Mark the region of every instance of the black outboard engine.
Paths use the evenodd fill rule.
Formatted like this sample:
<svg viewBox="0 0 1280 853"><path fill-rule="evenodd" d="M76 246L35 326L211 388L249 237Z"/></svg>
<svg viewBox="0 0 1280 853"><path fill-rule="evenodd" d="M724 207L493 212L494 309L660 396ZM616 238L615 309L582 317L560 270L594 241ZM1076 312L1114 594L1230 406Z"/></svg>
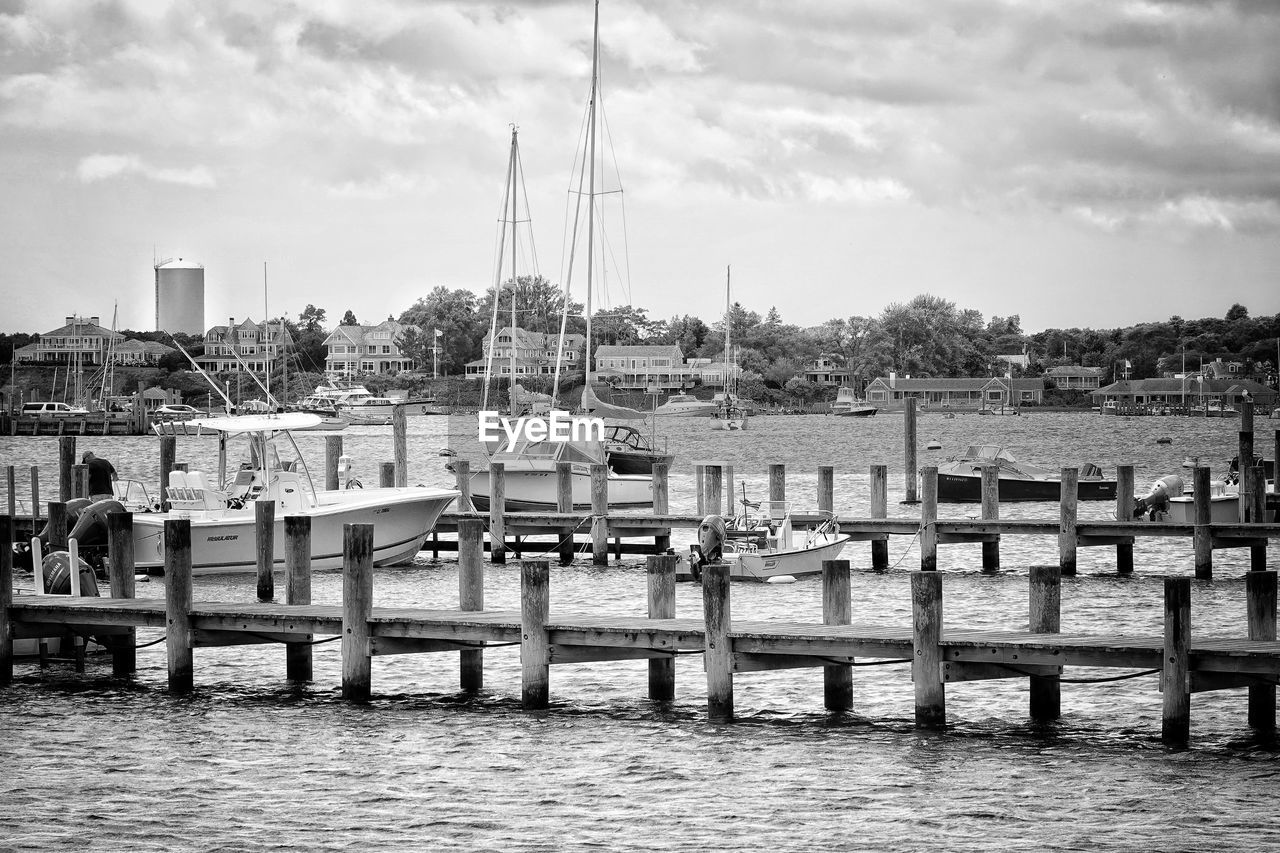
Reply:
<svg viewBox="0 0 1280 853"><path fill-rule="evenodd" d="M723 517L716 515L709 515L703 519L698 530L698 543L690 545L690 573L695 581L701 582L701 570L704 565L720 562L723 556L723 548L727 533L727 527Z"/></svg>
<svg viewBox="0 0 1280 853"><path fill-rule="evenodd" d="M1158 513L1168 511L1170 498L1181 495L1183 491L1183 479L1177 474L1166 476L1155 482L1146 496L1135 499L1134 518L1141 518L1144 514L1148 514L1151 521L1157 520Z"/></svg>

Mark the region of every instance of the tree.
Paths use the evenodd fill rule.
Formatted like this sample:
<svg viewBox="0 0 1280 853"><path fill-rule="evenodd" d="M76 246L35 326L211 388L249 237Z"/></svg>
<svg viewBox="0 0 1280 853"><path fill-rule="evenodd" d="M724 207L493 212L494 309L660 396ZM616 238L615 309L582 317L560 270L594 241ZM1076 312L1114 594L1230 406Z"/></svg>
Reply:
<svg viewBox="0 0 1280 853"><path fill-rule="evenodd" d="M443 375L463 373L467 363L481 357L483 339L488 330L488 317L480 314L477 308L477 298L473 292L463 289L451 290L444 286L437 286L425 297L419 299L398 317L399 323L416 325L424 331L429 354L431 345L439 347L437 357L439 369Z"/></svg>
<svg viewBox="0 0 1280 853"><path fill-rule="evenodd" d="M313 304L308 304L305 309L299 316L299 328L304 331L314 333L323 332L326 319L326 310L322 308L316 308ZM344 323L344 325L356 325L354 316L349 310L347 314L351 316L353 323Z"/></svg>
<svg viewBox="0 0 1280 853"><path fill-rule="evenodd" d="M1249 315L1248 308L1238 303L1234 303L1225 315L1225 320L1232 323L1248 319Z"/></svg>
<svg viewBox="0 0 1280 853"><path fill-rule="evenodd" d="M345 311L345 312L339 325L344 326L358 326L360 324L353 312L349 309Z"/></svg>
<svg viewBox="0 0 1280 853"><path fill-rule="evenodd" d="M423 367L431 363L432 336L430 332L424 334L415 325L409 325L404 328L395 342L404 355L412 359L415 368Z"/></svg>
<svg viewBox="0 0 1280 853"><path fill-rule="evenodd" d="M564 305L564 293L559 286L539 275L518 277L513 287L511 280L506 280L496 295L498 306L498 328L510 325L512 297L515 299L516 325L527 331L558 334ZM570 301L567 332L585 334L585 323L582 304ZM494 310L495 290L490 287L476 305L476 311L483 319L487 327Z"/></svg>
<svg viewBox="0 0 1280 853"><path fill-rule="evenodd" d="M646 309L626 305L613 309L603 309L596 312L593 318L593 335L598 343L610 343L620 345L632 345L647 341L653 336L655 325L647 316Z"/></svg>

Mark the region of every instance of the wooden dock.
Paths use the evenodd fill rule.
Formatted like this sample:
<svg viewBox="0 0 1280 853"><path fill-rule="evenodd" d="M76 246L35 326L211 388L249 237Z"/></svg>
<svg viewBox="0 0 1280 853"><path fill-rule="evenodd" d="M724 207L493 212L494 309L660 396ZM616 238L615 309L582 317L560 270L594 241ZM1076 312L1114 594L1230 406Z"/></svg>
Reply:
<svg viewBox="0 0 1280 853"><path fill-rule="evenodd" d="M193 648L282 642L288 678L311 679L310 645L316 636L342 637L342 695L357 702L372 695L372 657L391 654L458 652L461 689L478 690L484 685L483 653L490 644L520 645L522 704L531 710L548 707L551 665L600 661L647 660L650 698L661 701L675 698L674 656L699 653L704 658L709 718L719 721L733 720L735 675L757 671L804 668L824 670L824 707L837 712L853 708L853 666L876 662L909 665L918 727L946 726L946 686L952 682L1015 678L1028 680L1030 716L1049 721L1060 715L1060 684L1065 667L1105 667L1160 679L1163 712L1162 739L1172 745L1188 742L1192 692L1247 688L1250 726L1269 736L1275 731L1280 644L1276 639L1277 572L1250 572L1245 579L1247 624L1239 637L1190 637L1190 578L1165 579L1163 635L1138 637L1060 634L1060 567L1033 567L1029 582L1029 632L943 628L943 574L922 570L911 574L912 624L907 626L850 625L851 577L847 560L824 563L822 613L814 622L731 620L728 568L718 564L705 569L701 618L675 617L675 557L650 556L647 574L647 616L551 613L547 561L521 563L521 609L514 611L484 611L480 521L462 520L458 609L372 608L372 525L348 525L345 531L342 605L311 605L303 524L291 533L287 602L195 602L192 598L188 520L166 521L166 599L133 599L128 564L112 571L112 597L13 596L9 557L0 558L0 683L12 680L12 639L66 631L101 636L112 646L115 671L123 676L132 670L135 628L165 629L170 689L180 693L193 689ZM119 515L112 527L114 550L129 531ZM1009 614L1012 621L1028 625L1021 614Z"/></svg>

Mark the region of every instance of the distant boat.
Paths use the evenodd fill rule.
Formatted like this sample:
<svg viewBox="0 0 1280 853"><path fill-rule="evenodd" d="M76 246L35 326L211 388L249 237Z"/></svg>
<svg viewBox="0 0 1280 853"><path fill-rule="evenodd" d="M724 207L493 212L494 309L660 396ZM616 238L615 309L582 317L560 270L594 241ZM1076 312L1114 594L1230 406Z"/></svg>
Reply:
<svg viewBox="0 0 1280 853"><path fill-rule="evenodd" d="M1019 462L1012 454L999 445L971 445L961 454L938 467L938 500L942 502L980 502L982 466L993 465L998 468L998 495L1000 501L1059 501L1061 491L1060 471ZM1101 469L1090 462L1079 467L1078 500L1114 500L1117 493L1116 480L1103 478Z"/></svg>
<svg viewBox="0 0 1280 853"><path fill-rule="evenodd" d="M668 400L654 410L655 416L702 417L711 417L716 411L716 404L711 401L700 400L692 395L679 394L670 396Z"/></svg>
<svg viewBox="0 0 1280 853"><path fill-rule="evenodd" d="M838 389L836 399L831 405L831 413L837 416L852 417L867 417L876 415L879 409L857 396L853 388L845 386Z"/></svg>
<svg viewBox="0 0 1280 853"><path fill-rule="evenodd" d="M729 567L730 580L777 582L822 574L822 562L837 558L851 537L840 533L838 521L832 513L793 515L790 501L763 501L752 503L743 499L743 512L725 524L721 558ZM677 580L693 580L699 578L698 553L693 553L677 565Z"/></svg>

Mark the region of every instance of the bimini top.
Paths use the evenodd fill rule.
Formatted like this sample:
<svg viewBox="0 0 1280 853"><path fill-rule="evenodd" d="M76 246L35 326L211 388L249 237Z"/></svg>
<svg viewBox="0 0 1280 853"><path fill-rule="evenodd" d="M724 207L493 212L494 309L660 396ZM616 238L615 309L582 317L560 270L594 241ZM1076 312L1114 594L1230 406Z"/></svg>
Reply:
<svg viewBox="0 0 1280 853"><path fill-rule="evenodd" d="M229 434L256 432L273 432L305 429L313 427L321 423L322 419L319 415L303 412L286 412L275 414L257 414L188 420L186 424Z"/></svg>

